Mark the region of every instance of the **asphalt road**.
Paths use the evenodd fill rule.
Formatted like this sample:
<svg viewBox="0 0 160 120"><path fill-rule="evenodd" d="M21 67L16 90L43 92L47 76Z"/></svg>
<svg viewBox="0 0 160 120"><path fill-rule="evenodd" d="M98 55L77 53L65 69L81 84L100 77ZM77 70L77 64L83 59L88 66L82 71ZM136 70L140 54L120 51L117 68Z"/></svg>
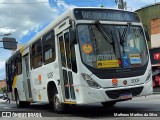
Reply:
<svg viewBox="0 0 160 120"><path fill-rule="evenodd" d="M15 102L8 103L4 102L6 101L0 100L0 111L2 112L6 112L6 111L10 112L11 111L12 113L17 111L22 115L30 113L39 113L36 115L42 115L42 118L37 118L37 120L43 119L41 120L54 119L58 120L69 119L118 119L122 120L129 119L152 119L150 120L156 119L160 119L160 101L160 94L155 94L150 96L144 97L138 97L131 100L117 103L114 107L110 108L105 108L100 104L82 105L72 109L72 111L71 111L66 114L58 114L53 112L51 108L48 104L39 104L41 103L32 104L29 108L25 108L17 109ZM6 117L1 117L0 120L8 120L8 118ZM14 120L17 120L17 118L16 118L9 118ZM16 114L11 114L15 117L16 117ZM34 119L32 118L24 118L27 119ZM157 117L155 116L159 116L159 117ZM135 116L133 117L130 116Z"/></svg>

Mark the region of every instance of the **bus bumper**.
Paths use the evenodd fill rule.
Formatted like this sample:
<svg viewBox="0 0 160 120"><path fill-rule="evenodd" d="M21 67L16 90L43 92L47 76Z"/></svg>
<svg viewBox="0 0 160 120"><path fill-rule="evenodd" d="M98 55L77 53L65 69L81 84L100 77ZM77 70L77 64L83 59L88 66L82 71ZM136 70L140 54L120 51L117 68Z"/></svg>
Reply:
<svg viewBox="0 0 160 120"><path fill-rule="evenodd" d="M76 86L75 88L79 89L79 90L76 94L76 98L77 104L84 104L95 103L99 103L109 101L124 101L128 98L125 99L121 99L120 96L123 95L127 94L131 94L132 96L130 99L129 97L128 100L133 98L136 97L141 96L145 96L149 95L153 93L152 81L148 81L150 82L139 85L123 87L111 88L104 88L96 89L86 86Z"/></svg>

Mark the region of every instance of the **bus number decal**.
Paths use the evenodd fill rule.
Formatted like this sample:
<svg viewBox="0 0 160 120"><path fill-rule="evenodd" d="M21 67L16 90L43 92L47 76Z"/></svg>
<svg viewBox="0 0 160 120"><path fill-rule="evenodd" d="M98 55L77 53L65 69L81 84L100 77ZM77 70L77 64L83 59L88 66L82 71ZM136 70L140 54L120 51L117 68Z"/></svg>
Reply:
<svg viewBox="0 0 160 120"><path fill-rule="evenodd" d="M47 73L48 80L49 79L53 78L53 72L49 72L51 73Z"/></svg>
<svg viewBox="0 0 160 120"><path fill-rule="evenodd" d="M131 79L131 83L137 83L141 80L138 78L136 79Z"/></svg>

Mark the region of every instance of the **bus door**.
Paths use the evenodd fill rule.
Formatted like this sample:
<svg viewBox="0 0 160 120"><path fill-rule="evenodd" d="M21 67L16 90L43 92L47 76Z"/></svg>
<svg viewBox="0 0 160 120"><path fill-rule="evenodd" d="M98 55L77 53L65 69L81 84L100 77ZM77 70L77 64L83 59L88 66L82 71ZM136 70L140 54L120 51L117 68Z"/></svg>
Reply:
<svg viewBox="0 0 160 120"><path fill-rule="evenodd" d="M23 67L24 73L23 72L24 78L24 87L26 95L26 98L27 100L32 99L31 87L30 76L30 70L29 66L30 68L29 63L29 55L28 54L23 57L24 63L24 69Z"/></svg>
<svg viewBox="0 0 160 120"><path fill-rule="evenodd" d="M67 31L63 31L60 35L58 35L59 46L60 52L60 76L61 82L60 80L62 87L62 93L65 99L64 99L65 101L64 102L70 101L71 102L75 101L75 95L73 81L72 71L71 66L72 66L71 63L71 52L70 48L69 35L69 30L65 30Z"/></svg>

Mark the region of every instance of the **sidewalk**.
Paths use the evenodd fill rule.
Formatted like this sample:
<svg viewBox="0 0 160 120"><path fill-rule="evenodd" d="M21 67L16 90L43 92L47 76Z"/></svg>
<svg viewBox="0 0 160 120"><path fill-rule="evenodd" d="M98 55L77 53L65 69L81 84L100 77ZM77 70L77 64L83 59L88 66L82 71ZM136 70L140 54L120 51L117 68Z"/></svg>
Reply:
<svg viewBox="0 0 160 120"><path fill-rule="evenodd" d="M160 95L160 87L156 87L158 88L153 88L153 93L158 94L159 93Z"/></svg>

